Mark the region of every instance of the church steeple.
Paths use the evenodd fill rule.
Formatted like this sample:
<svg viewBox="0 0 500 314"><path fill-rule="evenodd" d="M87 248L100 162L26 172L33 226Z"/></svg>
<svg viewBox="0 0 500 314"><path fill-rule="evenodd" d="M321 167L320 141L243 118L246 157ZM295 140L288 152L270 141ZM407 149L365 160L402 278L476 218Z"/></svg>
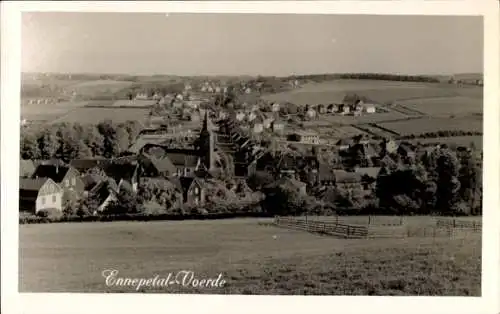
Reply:
<svg viewBox="0 0 500 314"><path fill-rule="evenodd" d="M202 160L205 166L209 171L215 169L215 137L209 116L208 110L206 109L203 122L202 127L199 138L199 151L202 157Z"/></svg>

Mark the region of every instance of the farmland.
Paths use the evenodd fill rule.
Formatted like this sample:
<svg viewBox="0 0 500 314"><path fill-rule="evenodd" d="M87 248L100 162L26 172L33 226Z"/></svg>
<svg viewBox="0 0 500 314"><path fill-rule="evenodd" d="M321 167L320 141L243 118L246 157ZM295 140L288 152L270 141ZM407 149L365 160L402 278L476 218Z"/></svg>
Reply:
<svg viewBox="0 0 500 314"><path fill-rule="evenodd" d="M130 108L117 110L109 107L99 108L90 108L82 107L70 111L66 114L51 122L64 122L79 123L83 124L88 123L97 123L104 120L111 120L118 123L127 121L128 120L132 120L145 121L149 112L148 108L141 109L139 108Z"/></svg>
<svg viewBox="0 0 500 314"><path fill-rule="evenodd" d="M199 276L212 278L222 273L227 283L223 288L200 289L175 286L167 288L142 288L146 292L160 292L260 294L399 295L480 295L481 255L480 237L463 239L416 238L387 240L349 240L339 239L269 226L259 225L257 219L236 219L220 221L140 222L87 223L76 224L20 225L20 292L135 292L132 287L107 287L101 274L104 269L117 269L123 277L152 277L182 270L192 270Z"/></svg>
<svg viewBox="0 0 500 314"><path fill-rule="evenodd" d="M475 113L482 113L483 109L482 99L460 96L454 97L423 98L398 102L409 108L418 110L429 115L438 116L445 116L466 114Z"/></svg>
<svg viewBox="0 0 500 314"><path fill-rule="evenodd" d="M382 127L404 136L414 134L418 134L448 130L479 132L482 132L482 119L479 117L463 117L451 118L429 117L424 117L426 118L378 123L378 125Z"/></svg>
<svg viewBox="0 0 500 314"><path fill-rule="evenodd" d="M444 137L438 138L416 139L411 142L415 143L421 142L420 143L429 145L430 144L443 144L460 146L469 147L473 142L475 147L483 147L483 136L458 136L456 137Z"/></svg>
<svg viewBox="0 0 500 314"><path fill-rule="evenodd" d="M342 102L344 96L348 93L354 93L362 95L378 103L382 103L423 98L428 98L466 96L478 98L482 98L482 89L477 87L465 87L459 88L453 85L432 83L399 82L385 81L358 80L336 80L334 81L311 84L306 84L302 88L290 91L263 96L263 98L270 101L289 102L300 104L331 103Z"/></svg>

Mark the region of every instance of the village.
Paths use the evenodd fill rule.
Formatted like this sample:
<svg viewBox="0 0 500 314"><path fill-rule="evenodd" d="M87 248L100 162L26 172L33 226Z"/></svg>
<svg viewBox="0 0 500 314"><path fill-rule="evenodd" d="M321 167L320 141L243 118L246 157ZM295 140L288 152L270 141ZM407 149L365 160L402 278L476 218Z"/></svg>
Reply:
<svg viewBox="0 0 500 314"><path fill-rule="evenodd" d="M224 203L248 212L261 205L274 189L287 189L309 201L311 207L332 210L340 206L339 194L348 199L355 197L362 200L360 207L373 206L376 196L376 183L395 169L394 164L413 165L442 148L438 145L426 146L388 138L371 137L367 134L357 134L339 139L320 134L304 127L303 122L313 121L321 116L350 116L375 115L382 110L374 104L365 102L358 96L346 95L344 103L294 105L258 100L251 103L237 101L237 95L252 94L252 88L243 84L230 88L204 82L195 93L191 84L185 84L183 93L162 95L158 92L140 92L122 101L130 106L147 103L151 109L148 118L129 147L118 156L110 158L96 157L67 160L20 160L20 210L28 215L49 216L73 215L85 203L88 215L106 214L108 205L120 202L119 194L141 195L141 203L162 212L209 214L211 205ZM459 147L457 151L463 155L474 154L469 147ZM348 208L355 206L352 200L341 206ZM299 82L295 80L290 83L291 88L298 86ZM147 185L151 191L144 191Z"/></svg>

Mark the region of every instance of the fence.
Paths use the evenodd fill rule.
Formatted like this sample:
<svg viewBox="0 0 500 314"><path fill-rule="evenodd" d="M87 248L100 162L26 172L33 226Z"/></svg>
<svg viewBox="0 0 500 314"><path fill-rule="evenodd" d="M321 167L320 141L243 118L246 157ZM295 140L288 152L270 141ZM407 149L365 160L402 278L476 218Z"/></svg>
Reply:
<svg viewBox="0 0 500 314"><path fill-rule="evenodd" d="M336 216L322 217L285 217L275 216L272 225L293 229L316 233L326 234L346 238L408 238L412 237L439 238L447 237L452 238L465 238L477 235L481 230L481 223L474 221L443 219L437 218L436 225L408 225L404 224L402 218L397 222L392 223L381 220L379 224L374 223L373 218L368 218L371 224L367 224L365 218Z"/></svg>
<svg viewBox="0 0 500 314"><path fill-rule="evenodd" d="M471 221L463 220L451 219L437 218L436 221L436 226L439 228L449 228L466 229L470 229L477 232L482 230L482 223L478 221Z"/></svg>
<svg viewBox="0 0 500 314"><path fill-rule="evenodd" d="M334 222L330 222L311 220L307 221L304 219L298 219L294 217L283 217L275 216L273 223L277 226L300 230L309 232L327 234L347 238L366 238L368 235L368 228L364 226L358 226L350 225Z"/></svg>

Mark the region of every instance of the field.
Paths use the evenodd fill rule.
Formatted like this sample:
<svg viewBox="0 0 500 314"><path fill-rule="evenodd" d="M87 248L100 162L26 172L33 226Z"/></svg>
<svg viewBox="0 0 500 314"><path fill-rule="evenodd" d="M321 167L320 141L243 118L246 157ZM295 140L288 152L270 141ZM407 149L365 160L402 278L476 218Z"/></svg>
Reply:
<svg viewBox="0 0 500 314"><path fill-rule="evenodd" d="M304 85L302 88L280 93L265 95L263 98L270 101L289 102L300 104L340 103L345 95L349 93L355 93L361 96L365 96L375 102L382 103L422 98L467 96L471 97L482 98L482 89L474 86L458 87L454 85L431 83L401 82L369 80L337 80L328 82L309 84Z"/></svg>
<svg viewBox="0 0 500 314"><path fill-rule="evenodd" d="M442 144L462 146L469 147L473 142L475 147L479 148L483 147L483 136L459 136L457 137L449 137L435 138L419 139L411 140L414 144L419 142L423 144Z"/></svg>
<svg viewBox="0 0 500 314"><path fill-rule="evenodd" d="M83 123L81 124L90 123L97 123L107 119L117 123L124 122L128 120L146 121L149 111L148 107L144 109L138 108L124 108L116 109L108 107L102 108L88 108L82 107L70 111L66 114L51 122L54 123L58 122Z"/></svg>
<svg viewBox="0 0 500 314"><path fill-rule="evenodd" d="M390 122L378 123L378 125L404 136L404 135L419 134L431 132L435 132L449 130L481 132L483 129L481 117L470 117L445 118L435 117L429 117L417 119Z"/></svg>
<svg viewBox="0 0 500 314"><path fill-rule="evenodd" d="M346 240L257 224L257 219L237 219L218 221L146 222L124 222L36 225L20 225L20 292L136 292L132 287L106 286L101 274L104 269L116 269L122 277L166 277L170 271L175 274L181 270L190 270L195 272L196 277L215 278L221 273L227 284L221 288L188 288L175 285L167 287L143 288L138 291L151 292L216 293L227 294L315 294L340 295L480 295L481 257L480 237L461 239L424 238L371 240Z"/></svg>
<svg viewBox="0 0 500 314"><path fill-rule="evenodd" d="M432 116L445 116L465 114L476 113L483 113L483 108L482 99L460 96L455 97L424 98L399 102L406 107L420 111Z"/></svg>

